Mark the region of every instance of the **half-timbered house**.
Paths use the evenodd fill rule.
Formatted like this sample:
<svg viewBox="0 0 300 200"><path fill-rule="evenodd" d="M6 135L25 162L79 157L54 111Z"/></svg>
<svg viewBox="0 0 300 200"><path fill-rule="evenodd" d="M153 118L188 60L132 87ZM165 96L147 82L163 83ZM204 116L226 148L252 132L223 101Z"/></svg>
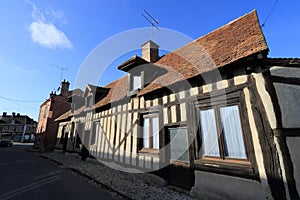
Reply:
<svg viewBox="0 0 300 200"><path fill-rule="evenodd" d="M85 103L80 109L69 111L56 120L60 122L58 137L62 138L69 134L68 150L75 151L81 141L89 150L91 155L106 163L115 163L121 166L127 171L131 169L154 173L166 179L168 183L189 189L191 196L206 199L298 199L300 190L300 162L297 147L300 143L300 109L299 105L300 93L300 59L276 59L267 57L269 51L255 10L206 35L180 48L161 57L158 54L158 45L151 40L142 45L142 57L134 56L117 67L129 74L103 87L88 86L84 95ZM94 99L95 103L91 104L89 99ZM57 147L61 147L62 143L57 142Z"/></svg>

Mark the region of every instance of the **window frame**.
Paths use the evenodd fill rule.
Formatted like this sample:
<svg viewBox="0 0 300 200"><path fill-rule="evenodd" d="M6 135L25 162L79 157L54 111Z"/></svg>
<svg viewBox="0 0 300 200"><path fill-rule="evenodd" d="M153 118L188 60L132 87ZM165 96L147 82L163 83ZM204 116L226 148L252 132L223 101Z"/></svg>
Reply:
<svg viewBox="0 0 300 200"><path fill-rule="evenodd" d="M152 112L148 112L142 113L140 115L140 131L139 145L139 153L145 153L158 154L161 147L160 134L160 122L159 113L156 111ZM153 130L151 134L151 132L152 128L150 128L151 127L153 127L153 118L157 118L158 128L158 132L156 138L157 136L158 142L158 148L153 148L154 141L153 140ZM145 117L147 119L152 119L148 121L150 122L149 123L149 147L145 147L144 142L144 121Z"/></svg>
<svg viewBox="0 0 300 200"><path fill-rule="evenodd" d="M200 142L201 146L203 142L202 139L202 134L200 118L200 112L202 111L211 110L211 108L214 112L215 119L217 132L218 141L219 153L220 157L214 156L203 156L206 157L201 159L218 159L231 161L235 161L235 160L239 161L243 161L247 162L249 157L248 155L247 146L244 130L244 129L241 117L241 111L240 104L238 103L230 103L232 104L220 105L222 106L214 105L210 107L207 107L203 109L199 108L197 113L198 115L199 126L198 130L200 138ZM229 157L226 156L226 152L225 147L226 149L225 138L225 134L222 127L223 126L221 120L221 111L220 113L221 108L231 107L229 106L238 106L239 119L240 121L244 148L246 155L246 159Z"/></svg>
<svg viewBox="0 0 300 200"><path fill-rule="evenodd" d="M221 94L211 95L210 97L198 98L198 101L193 103L193 108L195 115L195 125L194 154L194 168L199 170L228 175L238 176L240 177L252 179L259 180L258 168L257 166L252 138L252 134L250 128L248 117L247 110L244 100L244 95L241 90L237 90L225 94L227 95ZM199 154L200 149L202 146L202 137L200 117L200 110L207 110L212 108L214 109L218 132L219 134L222 129L221 119L220 114L220 108L234 105L238 106L240 120L243 137L245 152L247 157L246 159L230 158L226 158L224 149L224 132L221 137L218 138L220 157L204 156L206 157L201 158ZM226 105L224 105L224 101L226 98ZM212 103L211 98L213 98L213 102ZM220 151L221 147L223 149Z"/></svg>
<svg viewBox="0 0 300 200"><path fill-rule="evenodd" d="M132 75L132 90L137 90L142 89L142 76L140 75ZM139 80L138 84L136 84L137 80Z"/></svg>
<svg viewBox="0 0 300 200"><path fill-rule="evenodd" d="M130 96L137 94L142 88L143 90L144 84L144 71L137 71L133 72L133 71L129 73L128 74L128 88L127 95ZM139 77L140 81L140 87L136 88L135 87L135 81L134 83L135 78L133 77Z"/></svg>
<svg viewBox="0 0 300 200"><path fill-rule="evenodd" d="M191 151L190 153L191 144L189 144L189 130L187 125L185 124L181 125L177 125L169 126L165 126L166 141L166 145L171 145L168 147L168 151L169 155L168 155L170 162L171 165L177 165L186 166L190 166L191 160ZM172 129L186 129L186 133L187 151L188 161L179 160L175 160L171 158L171 150L172 152L171 143L171 136L169 131Z"/></svg>
<svg viewBox="0 0 300 200"><path fill-rule="evenodd" d="M99 127L99 121L94 121L92 126L91 135L90 146L97 146L98 142L98 137L100 125ZM97 127L96 129L94 128ZM94 138L94 142L93 140Z"/></svg>
<svg viewBox="0 0 300 200"><path fill-rule="evenodd" d="M93 105L93 95L88 95L86 98L86 106L85 104L86 108L91 108Z"/></svg>

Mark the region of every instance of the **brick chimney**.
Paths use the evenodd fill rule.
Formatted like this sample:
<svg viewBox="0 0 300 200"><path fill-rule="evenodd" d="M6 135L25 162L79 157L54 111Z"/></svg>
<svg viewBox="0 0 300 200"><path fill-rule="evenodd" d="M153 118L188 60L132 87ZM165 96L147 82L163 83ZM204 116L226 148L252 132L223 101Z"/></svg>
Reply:
<svg viewBox="0 0 300 200"><path fill-rule="evenodd" d="M69 87L70 83L64 79L61 84L61 95L64 96L68 96L69 91Z"/></svg>
<svg viewBox="0 0 300 200"><path fill-rule="evenodd" d="M3 112L3 113L2 117L6 117L7 116L7 112Z"/></svg>
<svg viewBox="0 0 300 200"><path fill-rule="evenodd" d="M159 47L158 45L151 40L149 40L141 46L142 48L142 58L147 61L150 62L155 62L159 57L158 51Z"/></svg>

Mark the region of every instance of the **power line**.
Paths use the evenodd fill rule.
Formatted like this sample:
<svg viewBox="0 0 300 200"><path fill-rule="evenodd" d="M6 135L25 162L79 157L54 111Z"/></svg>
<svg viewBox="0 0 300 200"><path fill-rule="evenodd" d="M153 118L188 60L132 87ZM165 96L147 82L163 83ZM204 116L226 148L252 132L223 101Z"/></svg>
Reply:
<svg viewBox="0 0 300 200"><path fill-rule="evenodd" d="M264 27L267 21L272 13L278 2L278 0L276 0L272 8L268 14L266 18L261 26L262 27Z"/></svg>
<svg viewBox="0 0 300 200"><path fill-rule="evenodd" d="M44 100L21 100L13 99L1 96L0 97L0 98L4 99L8 101L20 102L25 103L42 102Z"/></svg>
<svg viewBox="0 0 300 200"><path fill-rule="evenodd" d="M4 99L8 101L13 104L20 106L23 106L21 107L33 110L39 110L39 109L32 107L20 104L15 102L11 100L6 99L8 98L3 98ZM2 98L1 96L0 97Z"/></svg>

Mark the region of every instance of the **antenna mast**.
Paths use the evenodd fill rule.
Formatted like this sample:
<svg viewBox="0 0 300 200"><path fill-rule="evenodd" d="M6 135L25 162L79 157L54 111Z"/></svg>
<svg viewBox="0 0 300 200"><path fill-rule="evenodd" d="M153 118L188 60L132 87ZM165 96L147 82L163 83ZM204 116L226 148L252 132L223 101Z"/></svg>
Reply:
<svg viewBox="0 0 300 200"><path fill-rule="evenodd" d="M156 28L159 32L161 30L158 28L159 22L158 20L154 18L151 14L144 9L143 11L145 12L140 14L150 23L150 24L152 28ZM152 30L151 32L151 38L152 36Z"/></svg>
<svg viewBox="0 0 300 200"><path fill-rule="evenodd" d="M63 68L63 67L52 64L51 65L53 66L60 69L61 70L60 81L61 82L62 81L63 71L67 71L69 69L67 68Z"/></svg>

